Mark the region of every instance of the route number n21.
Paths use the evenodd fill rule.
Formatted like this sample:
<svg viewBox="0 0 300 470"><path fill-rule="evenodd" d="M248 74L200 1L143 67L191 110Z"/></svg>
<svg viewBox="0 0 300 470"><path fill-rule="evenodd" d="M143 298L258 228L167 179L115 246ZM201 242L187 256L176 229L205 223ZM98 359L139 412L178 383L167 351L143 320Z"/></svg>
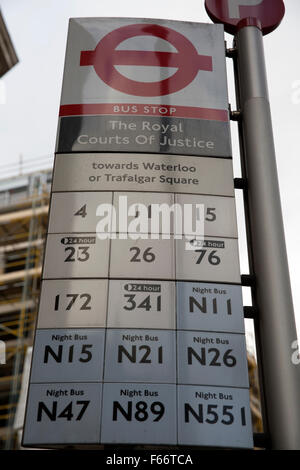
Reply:
<svg viewBox="0 0 300 470"><path fill-rule="evenodd" d="M147 345L142 345L138 347L138 349L136 345L131 345L131 352L126 349L123 345L118 345L118 363L122 363L124 355L131 363L136 363L137 361L142 364L145 364L154 362L154 357L153 359L154 353L151 347ZM157 349L157 363L162 365L163 361L163 347L159 346ZM141 356L138 360L137 355L137 351L142 352Z"/></svg>

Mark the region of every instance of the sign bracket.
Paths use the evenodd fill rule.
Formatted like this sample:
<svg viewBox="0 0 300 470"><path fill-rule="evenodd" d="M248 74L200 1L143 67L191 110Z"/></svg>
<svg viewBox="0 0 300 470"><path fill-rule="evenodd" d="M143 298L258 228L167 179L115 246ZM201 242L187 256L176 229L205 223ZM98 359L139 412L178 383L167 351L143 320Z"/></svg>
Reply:
<svg viewBox="0 0 300 470"><path fill-rule="evenodd" d="M234 59L237 55L237 49L236 47L232 47L230 48L226 48L226 57L229 58Z"/></svg>
<svg viewBox="0 0 300 470"><path fill-rule="evenodd" d="M230 111L230 120L235 121L240 121L242 117L242 114L240 110L233 110L235 111Z"/></svg>
<svg viewBox="0 0 300 470"><path fill-rule="evenodd" d="M247 178L234 178L234 188L237 189L247 190L248 188L248 183Z"/></svg>
<svg viewBox="0 0 300 470"><path fill-rule="evenodd" d="M241 282L242 286L247 287L255 287L256 283L256 280L254 275L252 274L249 274L245 275L241 275Z"/></svg>
<svg viewBox="0 0 300 470"><path fill-rule="evenodd" d="M256 320L258 317L258 309L256 307L250 306L244 306L244 318L249 319L251 319Z"/></svg>
<svg viewBox="0 0 300 470"><path fill-rule="evenodd" d="M253 437L254 443L254 447L260 448L263 449L271 449L271 444L270 437L268 433L254 433Z"/></svg>

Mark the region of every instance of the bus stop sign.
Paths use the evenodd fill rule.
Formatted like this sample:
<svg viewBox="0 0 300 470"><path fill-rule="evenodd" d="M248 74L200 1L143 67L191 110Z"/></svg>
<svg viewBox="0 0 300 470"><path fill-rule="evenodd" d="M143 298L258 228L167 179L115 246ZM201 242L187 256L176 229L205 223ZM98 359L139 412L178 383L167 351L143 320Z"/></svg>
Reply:
<svg viewBox="0 0 300 470"><path fill-rule="evenodd" d="M283 0L205 0L205 7L208 14L214 23L223 23L224 25L225 31L233 35L237 33L239 23L243 20L249 18L254 19L254 24L259 25L264 35L270 33L278 27L285 13L285 8Z"/></svg>

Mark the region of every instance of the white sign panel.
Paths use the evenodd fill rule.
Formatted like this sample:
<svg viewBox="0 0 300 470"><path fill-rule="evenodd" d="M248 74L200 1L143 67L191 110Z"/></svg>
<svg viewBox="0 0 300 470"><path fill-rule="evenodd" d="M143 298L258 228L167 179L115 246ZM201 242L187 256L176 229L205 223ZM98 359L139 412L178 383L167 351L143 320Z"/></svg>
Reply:
<svg viewBox="0 0 300 470"><path fill-rule="evenodd" d="M122 18L77 18L70 21L60 112L60 123L58 135L57 151L61 153L70 152L109 151L175 153L217 156L229 156L231 152L229 129L227 83L225 65L224 34L222 25L214 25L161 20Z"/></svg>
<svg viewBox="0 0 300 470"><path fill-rule="evenodd" d="M201 386L178 386L178 445L186 445L224 447L229 448L233 446L237 448L253 448L253 439L251 427L251 416L249 400L249 390L247 389Z"/></svg>
<svg viewBox="0 0 300 470"><path fill-rule="evenodd" d="M116 216L116 232L122 232L127 231L130 233L141 233L174 234L174 217L175 211L174 202L174 194L162 193L129 192L123 193L115 192L113 198L113 203ZM165 213L168 217L163 217Z"/></svg>
<svg viewBox="0 0 300 470"><path fill-rule="evenodd" d="M223 237L238 238L236 216L235 199L230 197L210 196L179 194L175 195L175 203L179 205L182 209L181 213L184 213L184 206L189 205L193 208L204 206L200 214L203 218L204 229L200 235Z"/></svg>
<svg viewBox="0 0 300 470"><path fill-rule="evenodd" d="M185 239L179 240L175 240L176 250L176 279L183 280L211 282L241 283L240 273L238 243L237 239L219 238L205 237L205 240L192 240L188 243Z"/></svg>
<svg viewBox="0 0 300 470"><path fill-rule="evenodd" d="M76 234L48 234L47 238L44 265L43 278L55 279L56 278L82 278L89 277L108 278L109 240L100 240L96 234L90 234L78 233Z"/></svg>
<svg viewBox="0 0 300 470"><path fill-rule="evenodd" d="M106 324L107 296L108 284L108 280L104 279L99 280L87 279L76 280L72 279L58 280L43 280L42 283L37 328L88 328L92 327L97 328L104 328Z"/></svg>
<svg viewBox="0 0 300 470"><path fill-rule="evenodd" d="M139 18L76 18L70 20L63 87L61 101L61 106L78 104L101 103L129 103L128 99L136 103L160 104L163 100L168 104L203 108L226 109L228 102L224 50L224 41L223 26L215 25ZM98 70L105 66L117 69L113 76L107 78L103 76L104 71ZM165 56L165 61L172 63L171 67L166 64L160 67L159 53ZM164 79L172 75L163 85L165 89L163 94L160 81L164 72ZM180 66L180 72L174 77L174 67ZM116 57L110 57L115 48L119 51ZM131 63L134 59L132 50L137 57L136 64ZM186 58L187 51L192 52L192 56ZM99 57L100 50L104 53L104 57ZM111 49L103 49L105 45L109 45ZM193 58L197 62L191 64ZM131 79L125 76L131 74ZM193 72L189 69L194 68Z"/></svg>
<svg viewBox="0 0 300 470"><path fill-rule="evenodd" d="M139 239L135 240L129 239L127 240L112 240L111 244L110 277L114 278L160 279L167 279L171 280L175 278L175 262L174 239L158 240L147 240Z"/></svg>
<svg viewBox="0 0 300 470"><path fill-rule="evenodd" d="M227 159L192 157L179 155L147 154L123 154L117 153L107 154L103 153L95 154L56 154L52 191L136 191L199 194L204 194L234 197L232 159Z"/></svg>
<svg viewBox="0 0 300 470"><path fill-rule="evenodd" d="M237 230L235 206L235 198L228 197L162 193L136 192L98 192L64 192L52 194L48 233L76 233L85 232L92 233L100 231L111 232L147 233L168 234L172 233L182 234L185 227L192 229L196 220L202 223L203 228L201 233L210 236L223 236L231 238L237 238ZM187 220L188 216L192 219L188 224Z"/></svg>
<svg viewBox="0 0 300 470"><path fill-rule="evenodd" d="M113 280L109 284L109 296L107 326L109 328L152 328L174 330L176 322L175 307L175 282L151 281L125 280L127 281Z"/></svg>
<svg viewBox="0 0 300 470"><path fill-rule="evenodd" d="M48 233L57 233L86 232L95 233L99 217L97 217L97 208L101 205L112 205L112 192L99 192L95 193L75 192L70 193L66 192L64 193L52 193L50 211ZM107 231L111 231L109 226Z"/></svg>

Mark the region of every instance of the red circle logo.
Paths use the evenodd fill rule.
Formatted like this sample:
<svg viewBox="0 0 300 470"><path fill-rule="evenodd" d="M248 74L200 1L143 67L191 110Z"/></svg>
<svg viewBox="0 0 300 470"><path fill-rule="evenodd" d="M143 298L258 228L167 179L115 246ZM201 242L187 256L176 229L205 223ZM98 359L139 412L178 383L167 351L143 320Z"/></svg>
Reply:
<svg viewBox="0 0 300 470"><path fill-rule="evenodd" d="M80 66L93 66L97 74L108 86L126 94L138 96L161 96L174 93L184 88L194 80L199 70L212 71L212 56L199 55L195 47L186 37L174 30L166 27L154 24L136 24L118 28L104 36L93 51L81 51ZM116 69L114 65L141 66L174 67L178 70L169 78L154 82L143 82L129 79L123 75ZM119 44L125 40L137 36L152 36L166 40L176 48L177 52L170 52L135 50L116 50Z"/></svg>
<svg viewBox="0 0 300 470"><path fill-rule="evenodd" d="M205 4L206 10L211 19L216 23L223 23L224 25L225 31L231 34L236 34L238 29L237 26L240 21L247 18L253 18L261 24L263 34L268 34L278 27L285 13L285 8L283 0L205 0Z"/></svg>

